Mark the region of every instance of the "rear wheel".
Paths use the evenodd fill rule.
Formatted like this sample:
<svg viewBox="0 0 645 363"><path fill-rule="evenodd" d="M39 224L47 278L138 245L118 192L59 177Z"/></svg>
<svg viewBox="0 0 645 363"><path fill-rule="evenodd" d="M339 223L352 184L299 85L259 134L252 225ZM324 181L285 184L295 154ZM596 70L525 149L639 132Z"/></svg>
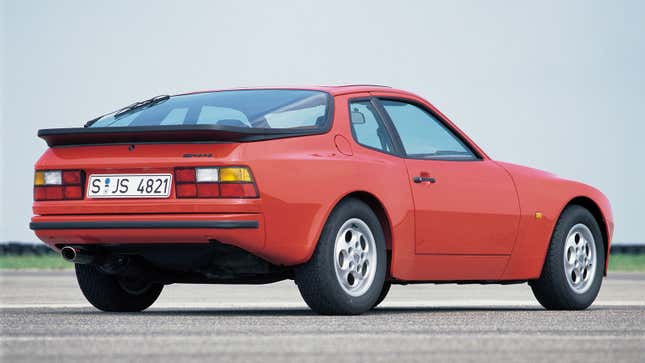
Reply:
<svg viewBox="0 0 645 363"><path fill-rule="evenodd" d="M96 267L92 265L75 264L75 268L78 282L82 292L86 298L92 305L101 310L109 312L135 312L144 310L153 304L160 294L163 288L162 284L149 283L137 280L121 278L115 275L106 274Z"/></svg>
<svg viewBox="0 0 645 363"><path fill-rule="evenodd" d="M379 220L371 209L364 203L355 199L349 199L336 206L326 223L312 258L305 264L298 267L295 272L295 281L305 301L312 310L322 314L361 314L371 309L378 300L384 283L386 268L385 238Z"/></svg>
<svg viewBox="0 0 645 363"><path fill-rule="evenodd" d="M548 309L559 310L577 310L584 309L591 305L597 296L601 285L604 269L605 254L602 234L599 226L592 214L586 209L580 206L574 205L565 209L556 225L540 278L529 283L534 294L542 306Z"/></svg>

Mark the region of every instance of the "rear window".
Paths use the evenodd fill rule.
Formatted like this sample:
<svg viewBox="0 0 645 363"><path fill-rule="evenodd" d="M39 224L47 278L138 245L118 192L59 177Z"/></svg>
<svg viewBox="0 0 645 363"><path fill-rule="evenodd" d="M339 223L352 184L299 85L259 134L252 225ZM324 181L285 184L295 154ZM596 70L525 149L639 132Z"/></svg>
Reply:
<svg viewBox="0 0 645 363"><path fill-rule="evenodd" d="M330 96L326 92L307 90L233 90L173 96L160 102L127 111L118 111L100 118L89 127L112 127L182 125L205 125L228 126L247 128L278 129L318 129L327 127Z"/></svg>

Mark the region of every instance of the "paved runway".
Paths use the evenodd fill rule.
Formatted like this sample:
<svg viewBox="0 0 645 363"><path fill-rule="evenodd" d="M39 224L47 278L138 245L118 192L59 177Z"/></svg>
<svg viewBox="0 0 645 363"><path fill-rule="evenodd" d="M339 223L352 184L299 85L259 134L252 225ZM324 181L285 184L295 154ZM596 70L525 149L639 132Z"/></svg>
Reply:
<svg viewBox="0 0 645 363"><path fill-rule="evenodd" d="M98 312L85 302L71 272L6 272L0 272L0 353L4 362L53 360L62 361L139 361L143 359L165 361L203 360L233 362L261 362L280 361L317 362L494 361L633 362L645 362L645 274L613 274L605 281L597 302L588 310L580 312L553 312L542 310L534 300L527 285L495 286L419 285L394 287L382 307L366 315L349 317L330 317L314 315L305 307L292 281L260 286L176 285L166 287L157 303L146 312L134 314L111 314Z"/></svg>

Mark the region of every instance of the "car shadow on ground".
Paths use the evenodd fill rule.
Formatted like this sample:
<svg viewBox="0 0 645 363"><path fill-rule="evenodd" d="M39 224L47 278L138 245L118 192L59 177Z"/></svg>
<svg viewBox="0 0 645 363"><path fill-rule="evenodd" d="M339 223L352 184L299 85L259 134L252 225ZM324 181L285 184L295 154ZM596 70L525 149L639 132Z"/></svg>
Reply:
<svg viewBox="0 0 645 363"><path fill-rule="evenodd" d="M84 308L82 309L72 309L64 311L48 311L47 314L64 315L115 315L122 316L127 315L150 316L228 316L232 317L253 316L281 316L285 317L294 316L322 316L306 308L214 308L210 309L206 308L152 308L143 312L129 313L115 313L103 312L90 308ZM475 312L514 312L547 311L540 307L524 307L520 306L516 307L447 307L383 307L372 310L364 314L373 316L399 314L428 313L452 313Z"/></svg>

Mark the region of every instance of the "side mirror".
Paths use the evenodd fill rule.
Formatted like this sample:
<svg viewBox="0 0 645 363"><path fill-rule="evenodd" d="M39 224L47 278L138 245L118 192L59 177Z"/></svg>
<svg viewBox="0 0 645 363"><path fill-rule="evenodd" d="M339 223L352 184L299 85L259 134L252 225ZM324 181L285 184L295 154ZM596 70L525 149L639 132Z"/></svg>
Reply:
<svg viewBox="0 0 645 363"><path fill-rule="evenodd" d="M357 111L353 111L350 113L351 123L354 124L365 124L366 122L365 117L362 112Z"/></svg>

